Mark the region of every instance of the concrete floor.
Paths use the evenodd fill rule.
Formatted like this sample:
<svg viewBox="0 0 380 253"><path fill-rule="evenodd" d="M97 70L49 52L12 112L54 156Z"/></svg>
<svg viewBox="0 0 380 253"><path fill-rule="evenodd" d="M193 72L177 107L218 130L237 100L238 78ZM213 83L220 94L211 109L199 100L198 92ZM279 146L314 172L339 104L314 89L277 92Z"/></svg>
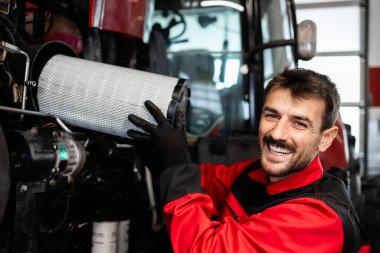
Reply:
<svg viewBox="0 0 380 253"><path fill-rule="evenodd" d="M380 177L376 177L369 181L366 185L363 185L363 192L366 198L364 206L363 211L360 215L361 221L367 233L368 238L371 242L372 246L372 250L371 253L380 253Z"/></svg>

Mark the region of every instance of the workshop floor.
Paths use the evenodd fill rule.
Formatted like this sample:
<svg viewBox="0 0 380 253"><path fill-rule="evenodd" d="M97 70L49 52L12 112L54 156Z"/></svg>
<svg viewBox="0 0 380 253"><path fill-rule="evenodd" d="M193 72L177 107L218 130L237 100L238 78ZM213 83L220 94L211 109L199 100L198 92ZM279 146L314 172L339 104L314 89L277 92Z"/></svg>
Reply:
<svg viewBox="0 0 380 253"><path fill-rule="evenodd" d="M363 212L360 216L361 221L367 233L367 238L371 241L372 249L371 253L380 253L380 176L372 179L368 184L363 187L363 191L366 197Z"/></svg>

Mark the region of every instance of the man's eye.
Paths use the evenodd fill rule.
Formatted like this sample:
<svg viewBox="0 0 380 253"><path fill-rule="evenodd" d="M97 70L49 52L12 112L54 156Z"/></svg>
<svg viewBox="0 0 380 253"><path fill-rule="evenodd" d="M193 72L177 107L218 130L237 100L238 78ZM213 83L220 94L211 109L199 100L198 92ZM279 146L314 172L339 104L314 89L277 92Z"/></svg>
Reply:
<svg viewBox="0 0 380 253"><path fill-rule="evenodd" d="M296 121L293 123L296 127L305 128L307 128L307 125L305 123Z"/></svg>
<svg viewBox="0 0 380 253"><path fill-rule="evenodd" d="M265 114L264 117L268 119L276 119L277 117L277 115L275 114Z"/></svg>

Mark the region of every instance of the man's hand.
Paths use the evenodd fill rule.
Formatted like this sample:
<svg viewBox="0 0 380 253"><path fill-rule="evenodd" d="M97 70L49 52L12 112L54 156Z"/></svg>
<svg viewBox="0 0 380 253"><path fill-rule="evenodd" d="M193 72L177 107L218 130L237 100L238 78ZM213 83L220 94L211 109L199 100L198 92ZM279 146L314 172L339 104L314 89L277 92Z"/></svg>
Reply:
<svg viewBox="0 0 380 253"><path fill-rule="evenodd" d="M178 122L176 128L174 128L170 125L166 118L155 104L148 100L145 102L145 106L157 122L157 126L152 124L143 119L132 114L127 117L132 123L146 131L146 133L134 130L130 130L126 133L139 143L145 146L148 145L152 147L154 152L158 154L163 164L165 169L175 165L192 163L191 161L187 146L185 127L184 122Z"/></svg>

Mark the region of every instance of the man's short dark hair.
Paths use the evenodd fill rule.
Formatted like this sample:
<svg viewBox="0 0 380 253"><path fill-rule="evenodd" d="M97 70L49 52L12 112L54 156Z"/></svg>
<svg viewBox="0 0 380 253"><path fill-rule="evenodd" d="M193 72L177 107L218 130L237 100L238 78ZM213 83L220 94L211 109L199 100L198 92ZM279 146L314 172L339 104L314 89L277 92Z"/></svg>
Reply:
<svg viewBox="0 0 380 253"><path fill-rule="evenodd" d="M278 74L270 81L265 90L265 98L273 88L281 88L289 90L293 98L298 99L308 99L312 98L321 99L325 105L324 112L322 116L321 132L327 129L334 125L339 112L340 102L340 97L335 84L330 79L328 76L310 70L298 68L298 69L285 70L284 72Z"/></svg>

